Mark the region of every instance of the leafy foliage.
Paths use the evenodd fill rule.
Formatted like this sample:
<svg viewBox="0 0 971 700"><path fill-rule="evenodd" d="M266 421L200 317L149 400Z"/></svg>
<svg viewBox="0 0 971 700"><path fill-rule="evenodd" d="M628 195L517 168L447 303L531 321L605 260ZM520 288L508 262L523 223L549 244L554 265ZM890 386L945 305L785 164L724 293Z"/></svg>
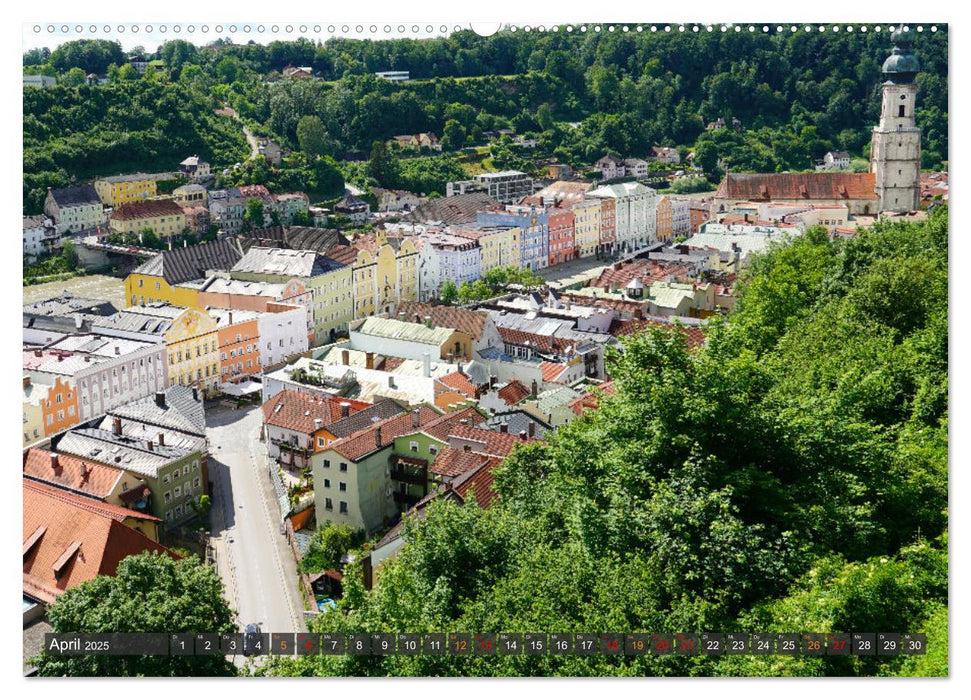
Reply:
<svg viewBox="0 0 971 700"><path fill-rule="evenodd" d="M123 633L234 632L233 613L223 597L222 583L214 568L201 564L195 556L176 560L165 555L152 553L127 557L118 566L116 576L99 576L67 591L48 607L48 617L55 633ZM222 656L53 656L43 652L33 660L41 676L235 676L235 667Z"/></svg>
<svg viewBox="0 0 971 700"><path fill-rule="evenodd" d="M441 500L429 504L425 518L406 521L405 546L378 569L375 588L366 591L356 564L345 570L345 595L337 612L315 618L314 631L679 631L728 630L782 632L801 631L926 630L938 650L933 657L563 657L307 657L275 661L263 672L329 675L946 675L947 537L947 211L941 208L920 224L878 224L848 240L831 241L817 230L775 246L755 261L736 308L726 320L709 327L706 346L692 351L677 330L649 330L632 336L609 359L618 394L601 397L598 408L557 431L547 444L520 445L494 473L498 501L488 510Z"/></svg>

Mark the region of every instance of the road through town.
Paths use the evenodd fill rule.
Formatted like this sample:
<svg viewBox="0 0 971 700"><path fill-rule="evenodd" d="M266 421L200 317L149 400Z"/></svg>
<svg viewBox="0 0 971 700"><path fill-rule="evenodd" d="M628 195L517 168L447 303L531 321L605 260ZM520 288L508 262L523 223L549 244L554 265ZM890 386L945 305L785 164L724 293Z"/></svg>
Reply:
<svg viewBox="0 0 971 700"><path fill-rule="evenodd" d="M303 604L298 588L294 557L280 529L280 513L267 471L264 445L258 441L262 417L258 406L243 410L215 409L207 412L207 434L210 445L210 478L213 482L213 535L219 570L227 586L227 594L233 607L238 611L240 629L251 623L258 623L264 632L297 632L306 630L302 615Z"/></svg>

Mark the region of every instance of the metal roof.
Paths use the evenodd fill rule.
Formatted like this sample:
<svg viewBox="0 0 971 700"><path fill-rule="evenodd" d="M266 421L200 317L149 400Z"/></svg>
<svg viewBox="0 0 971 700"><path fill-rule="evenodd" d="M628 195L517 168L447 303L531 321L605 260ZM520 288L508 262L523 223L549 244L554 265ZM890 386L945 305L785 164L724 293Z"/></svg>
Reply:
<svg viewBox="0 0 971 700"><path fill-rule="evenodd" d="M118 436L111 432L98 429L78 429L69 431L63 435L56 447L56 451L89 459L105 464L132 471L156 479L159 470L190 455L191 451L177 447L156 445L149 451L147 442L124 435Z"/></svg>
<svg viewBox="0 0 971 700"><path fill-rule="evenodd" d="M351 332L391 339L395 339L431 345L439 347L449 340L455 330L450 328L438 327L430 328L426 325L376 317L370 317L365 319L355 328Z"/></svg>

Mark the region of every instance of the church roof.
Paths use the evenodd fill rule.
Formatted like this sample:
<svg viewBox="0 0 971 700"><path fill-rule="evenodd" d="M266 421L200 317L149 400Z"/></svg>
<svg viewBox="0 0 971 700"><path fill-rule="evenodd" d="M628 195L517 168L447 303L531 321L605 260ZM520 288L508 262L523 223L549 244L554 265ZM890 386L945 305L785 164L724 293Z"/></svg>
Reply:
<svg viewBox="0 0 971 700"><path fill-rule="evenodd" d="M731 173L727 174L715 194L715 199L724 199L758 201L789 200L859 200L878 199L875 190L875 173L843 173L814 172L810 173L785 173L763 174Z"/></svg>

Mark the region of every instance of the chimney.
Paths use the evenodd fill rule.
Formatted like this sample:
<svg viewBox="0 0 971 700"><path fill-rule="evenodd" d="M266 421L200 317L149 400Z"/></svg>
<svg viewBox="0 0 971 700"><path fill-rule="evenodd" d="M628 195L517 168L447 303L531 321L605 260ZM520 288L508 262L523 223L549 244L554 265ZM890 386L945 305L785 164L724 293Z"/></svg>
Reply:
<svg viewBox="0 0 971 700"><path fill-rule="evenodd" d="M155 392L155 403L159 408L166 409L166 399L164 390L159 390Z"/></svg>
<svg viewBox="0 0 971 700"><path fill-rule="evenodd" d="M113 418L113 434L119 437L122 433L122 420L118 417Z"/></svg>
<svg viewBox="0 0 971 700"><path fill-rule="evenodd" d="M447 352L446 359L447 363L452 364L454 361L454 353L449 352L448 354Z"/></svg>
<svg viewBox="0 0 971 700"><path fill-rule="evenodd" d="M349 349L343 349L341 353L342 364L346 366L349 365Z"/></svg>
<svg viewBox="0 0 971 700"><path fill-rule="evenodd" d="M232 325L233 323L233 316L232 311L229 311L228 314L228 325Z"/></svg>
<svg viewBox="0 0 971 700"><path fill-rule="evenodd" d="M198 388L194 386L193 388L192 386L192 393L193 401L199 401L199 399Z"/></svg>
<svg viewBox="0 0 971 700"><path fill-rule="evenodd" d="M536 380L534 379L531 384L531 398L535 399L538 395L538 385Z"/></svg>
<svg viewBox="0 0 971 700"><path fill-rule="evenodd" d="M530 437L534 437L535 435L535 423L531 421L529 421L527 425L528 436Z"/></svg>
<svg viewBox="0 0 971 700"><path fill-rule="evenodd" d="M56 354L58 362L62 362L64 358L64 355L60 353Z"/></svg>
<svg viewBox="0 0 971 700"><path fill-rule="evenodd" d="M81 482L83 483L87 482L91 471L90 467L86 463L82 461L80 469Z"/></svg>
<svg viewBox="0 0 971 700"><path fill-rule="evenodd" d="M148 440L147 443L147 448L149 452L153 452L154 450L154 444L152 440Z"/></svg>
<svg viewBox="0 0 971 700"><path fill-rule="evenodd" d="M366 369L374 369L374 352L368 351L366 354Z"/></svg>
<svg viewBox="0 0 971 700"><path fill-rule="evenodd" d="M86 355L85 355L84 359L86 363L89 363L90 361L90 356Z"/></svg>
<svg viewBox="0 0 971 700"><path fill-rule="evenodd" d="M117 357L118 356L121 354L120 351L120 347L116 345L115 347L114 345L114 353Z"/></svg>
<svg viewBox="0 0 971 700"><path fill-rule="evenodd" d="M502 433L508 433L508 423L504 421L499 424L499 431Z"/></svg>
<svg viewBox="0 0 971 700"><path fill-rule="evenodd" d="M427 352L423 352L423 377L430 377L430 354Z"/></svg>
<svg viewBox="0 0 971 700"><path fill-rule="evenodd" d="M35 349L34 351L34 355L37 357L42 357L43 355L43 351L40 349Z"/></svg>
<svg viewBox="0 0 971 700"><path fill-rule="evenodd" d="M432 317L430 315L426 315L424 318L425 325L429 328L434 328L434 325L432 321Z"/></svg>
<svg viewBox="0 0 971 700"><path fill-rule="evenodd" d="M29 387L31 383L31 381L29 375L25 376L24 375L22 379L23 381L23 389L25 389Z"/></svg>
<svg viewBox="0 0 971 700"><path fill-rule="evenodd" d="M415 429L419 428L420 424L420 409L417 408L412 411L412 427Z"/></svg>
<svg viewBox="0 0 971 700"><path fill-rule="evenodd" d="M397 316L397 319L402 322L406 322L406 314L403 312L399 312Z"/></svg>
<svg viewBox="0 0 971 700"><path fill-rule="evenodd" d="M377 426L375 429L375 446L380 448L382 444L381 439L381 426Z"/></svg>
<svg viewBox="0 0 971 700"><path fill-rule="evenodd" d="M388 379L388 387L393 389L396 388L394 378L393 376L389 376Z"/></svg>
<svg viewBox="0 0 971 700"><path fill-rule="evenodd" d="M489 380L489 388L491 389L495 388L495 386L497 382L497 377L494 375L490 375Z"/></svg>
<svg viewBox="0 0 971 700"><path fill-rule="evenodd" d="M523 431L520 431L519 436L520 440L525 441L527 440L527 433L524 429Z"/></svg>
<svg viewBox="0 0 971 700"><path fill-rule="evenodd" d="M76 313L74 316L75 326L76 330L81 331L83 324L83 319L80 313Z"/></svg>
<svg viewBox="0 0 971 700"><path fill-rule="evenodd" d="M165 444L165 440L163 431L158 434L158 442L159 446L164 446Z"/></svg>
<svg viewBox="0 0 971 700"><path fill-rule="evenodd" d="M319 418L315 418L314 421L315 430L319 430L323 425L323 420Z"/></svg>
<svg viewBox="0 0 971 700"><path fill-rule="evenodd" d="M55 474L59 474L61 469L59 462L59 455L55 453L51 453L50 458L51 467Z"/></svg>
<svg viewBox="0 0 971 700"><path fill-rule="evenodd" d="M344 418L348 417L350 415L350 411L351 405L347 402L341 402L340 405L341 417Z"/></svg>

